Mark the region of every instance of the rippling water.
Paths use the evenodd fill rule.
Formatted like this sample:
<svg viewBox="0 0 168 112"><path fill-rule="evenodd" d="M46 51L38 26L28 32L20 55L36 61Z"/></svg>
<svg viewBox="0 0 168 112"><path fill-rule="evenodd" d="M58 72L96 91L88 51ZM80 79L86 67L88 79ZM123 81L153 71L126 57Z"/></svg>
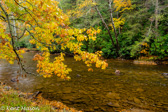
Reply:
<svg viewBox="0 0 168 112"><path fill-rule="evenodd" d="M65 62L73 71L69 75L73 78L69 81L65 81L60 79L55 76L52 78L48 78L44 79L43 77L39 76L28 75L25 77L20 76L18 83L10 81L18 75L17 70L18 72L19 68L17 64L11 65L4 60L0 60L0 80L15 88L19 88L22 92L34 92L39 90L43 92L43 97L44 97L50 100L57 100L62 102L71 107L74 107L80 110L91 112L91 111L96 112L102 112L100 111L109 112L115 112L125 109L136 108L154 111L157 112L168 112L168 79L161 75L161 73L168 72L168 65L134 65L131 61L121 60L115 60L111 59L107 60L109 67L105 70L101 70L94 67L94 72L88 72L87 68L83 62L77 62L71 57L66 57ZM32 61L32 58L35 53L25 53L24 56L25 64L28 71L35 72L36 68L36 62ZM118 76L113 73L117 69L121 71L121 75ZM51 57L54 58L54 55Z"/></svg>

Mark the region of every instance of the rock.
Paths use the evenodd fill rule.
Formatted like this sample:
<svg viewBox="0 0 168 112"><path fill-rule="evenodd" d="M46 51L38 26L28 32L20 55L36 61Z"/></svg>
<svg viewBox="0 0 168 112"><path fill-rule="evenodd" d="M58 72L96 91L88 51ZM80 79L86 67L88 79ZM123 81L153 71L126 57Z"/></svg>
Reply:
<svg viewBox="0 0 168 112"><path fill-rule="evenodd" d="M133 99L135 103L140 104L141 102L138 98L134 97Z"/></svg>
<svg viewBox="0 0 168 112"><path fill-rule="evenodd" d="M72 88L71 87L68 87L64 88L62 92L65 94L71 93L72 92Z"/></svg>
<svg viewBox="0 0 168 112"><path fill-rule="evenodd" d="M11 80L12 82L16 82L19 81L15 78L12 78Z"/></svg>
<svg viewBox="0 0 168 112"><path fill-rule="evenodd" d="M48 92L49 93L53 93L55 91L53 89L49 89Z"/></svg>
<svg viewBox="0 0 168 112"><path fill-rule="evenodd" d="M32 99L37 97L41 92L42 94L42 91L39 91L35 92L31 95L28 96L28 99Z"/></svg>
<svg viewBox="0 0 168 112"><path fill-rule="evenodd" d="M168 78L168 73L162 73L163 76L167 78Z"/></svg>
<svg viewBox="0 0 168 112"><path fill-rule="evenodd" d="M110 93L107 93L106 97L110 98L111 99L120 99L119 94L112 92L114 93L108 92Z"/></svg>
<svg viewBox="0 0 168 112"><path fill-rule="evenodd" d="M133 97L129 97L128 100L131 101L133 100Z"/></svg>
<svg viewBox="0 0 168 112"><path fill-rule="evenodd" d="M61 98L63 100L73 101L73 97L69 95L66 95Z"/></svg>
<svg viewBox="0 0 168 112"><path fill-rule="evenodd" d="M76 75L77 77L81 77L81 75L79 74Z"/></svg>
<svg viewBox="0 0 168 112"><path fill-rule="evenodd" d="M81 90L78 92L85 94L85 95L90 94L88 92Z"/></svg>
<svg viewBox="0 0 168 112"><path fill-rule="evenodd" d="M98 93L94 91L90 93L93 95L96 95Z"/></svg>
<svg viewBox="0 0 168 112"><path fill-rule="evenodd" d="M120 75L120 71L118 70L116 70L115 73L116 75Z"/></svg>
<svg viewBox="0 0 168 112"><path fill-rule="evenodd" d="M117 103L108 102L107 105L113 107L119 107L120 106L119 103L115 102Z"/></svg>
<svg viewBox="0 0 168 112"><path fill-rule="evenodd" d="M58 94L62 94L62 92L59 88L56 92Z"/></svg>
<svg viewBox="0 0 168 112"><path fill-rule="evenodd" d="M100 109L104 112L106 112L106 108L105 108L101 106L100 105Z"/></svg>
<svg viewBox="0 0 168 112"><path fill-rule="evenodd" d="M94 108L95 110L99 109L99 107L95 106Z"/></svg>
<svg viewBox="0 0 168 112"><path fill-rule="evenodd" d="M133 64L140 64L153 65L157 65L157 63L153 61L147 61L139 60L135 60L134 59Z"/></svg>
<svg viewBox="0 0 168 112"><path fill-rule="evenodd" d="M91 91L92 91L96 88L90 87L87 88Z"/></svg>
<svg viewBox="0 0 168 112"><path fill-rule="evenodd" d="M9 86L4 86L3 89L7 91L8 91L12 88Z"/></svg>
<svg viewBox="0 0 168 112"><path fill-rule="evenodd" d="M94 109L92 108L88 108L84 110L87 112L94 112Z"/></svg>
<svg viewBox="0 0 168 112"><path fill-rule="evenodd" d="M153 111L146 110L140 109L133 109L135 108L126 110L125 109L122 111L120 112L155 112Z"/></svg>
<svg viewBox="0 0 168 112"><path fill-rule="evenodd" d="M96 81L92 83L96 85L100 83Z"/></svg>
<svg viewBox="0 0 168 112"><path fill-rule="evenodd" d="M139 92L143 92L144 90L140 88L136 88L138 89L135 91Z"/></svg>

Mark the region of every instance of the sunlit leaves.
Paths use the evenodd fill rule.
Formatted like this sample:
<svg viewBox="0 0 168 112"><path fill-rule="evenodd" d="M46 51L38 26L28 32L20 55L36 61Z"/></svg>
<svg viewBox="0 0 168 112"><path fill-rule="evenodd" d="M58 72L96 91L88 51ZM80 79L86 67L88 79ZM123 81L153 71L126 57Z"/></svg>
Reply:
<svg viewBox="0 0 168 112"><path fill-rule="evenodd" d="M41 50L42 54L37 54L34 56L34 60L37 61L37 72L44 77L52 77L54 74L62 79L67 79L68 81L71 77L67 76L71 71L71 69L67 67L64 63L64 54L62 53L51 62L50 57L49 49L56 50L56 45L60 45L61 50L68 49L75 54L74 58L78 61L82 60L89 68L88 71L94 71L91 67L94 63L98 68L104 69L109 65L104 61L100 60L101 52L91 53L86 52L81 50L82 41L92 40L96 40L96 34L100 33L100 29L96 29L92 28L88 29L82 29L72 28L68 26L70 24L68 16L61 11L58 7L58 2L51 0L26 0L28 1L22 0L2 0L2 4L4 5L5 10L7 10L7 13L12 15L12 17L16 19L16 27L21 29L20 27L25 27L26 31L23 35L23 37L27 36L31 36L30 43L36 45L36 48ZM0 46L0 58L6 59L12 64L16 57L16 56L13 50L13 46L10 43L12 37L6 33L7 27L3 28L3 24L0 28L0 37L1 41ZM81 9L87 6L92 1L88 0L86 5L80 6L78 7ZM20 55L25 51L20 50L15 51ZM94 5L96 4L91 4Z"/></svg>
<svg viewBox="0 0 168 112"><path fill-rule="evenodd" d="M115 10L118 11L122 12L126 10L131 10L132 9L131 4L131 0L115 0L113 1Z"/></svg>
<svg viewBox="0 0 168 112"><path fill-rule="evenodd" d="M72 10L69 11L68 14L70 17L74 17L78 18L88 13L88 9L89 9L97 4L91 1L93 0L83 0L85 1L81 1L80 4L79 2L76 9Z"/></svg>
<svg viewBox="0 0 168 112"><path fill-rule="evenodd" d="M5 59L11 64L13 64L15 59L16 59L15 53L13 52L13 48L11 44L10 43L11 40L8 34L5 33L5 28L6 30L5 23L0 20L0 43L1 41L0 46L0 59Z"/></svg>
<svg viewBox="0 0 168 112"><path fill-rule="evenodd" d="M125 19L121 17L119 18L113 18L115 28L118 29L116 28L121 28L121 26L123 26L125 22ZM113 32L114 30L112 24L108 25L111 26Z"/></svg>
<svg viewBox="0 0 168 112"><path fill-rule="evenodd" d="M70 73L68 72L71 72L71 69L69 68L67 68L66 64L65 66L63 62L64 60L64 54L60 53L62 54L58 57L57 56L53 62L50 62L50 53L46 52L42 54L42 56L38 54L37 54L33 57L35 58L33 59L38 61L37 68L38 66L37 72L42 75L46 78L46 77L50 77L54 74L61 78L62 79L68 79L69 81L70 77L66 75Z"/></svg>

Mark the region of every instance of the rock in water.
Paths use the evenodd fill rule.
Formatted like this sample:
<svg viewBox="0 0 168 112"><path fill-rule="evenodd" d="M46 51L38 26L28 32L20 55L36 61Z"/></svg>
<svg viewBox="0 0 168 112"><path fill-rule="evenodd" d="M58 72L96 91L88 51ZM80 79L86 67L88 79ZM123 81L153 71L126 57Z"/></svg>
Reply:
<svg viewBox="0 0 168 112"><path fill-rule="evenodd" d="M120 106L119 103L115 102L117 103L108 102L107 105L111 107L119 107Z"/></svg>
<svg viewBox="0 0 168 112"><path fill-rule="evenodd" d="M168 73L162 73L163 76L167 78L168 78Z"/></svg>
<svg viewBox="0 0 168 112"><path fill-rule="evenodd" d="M141 102L138 98L134 97L133 99L135 103L140 104Z"/></svg>
<svg viewBox="0 0 168 112"><path fill-rule="evenodd" d="M17 82L17 79L16 78L12 78L11 81L13 82Z"/></svg>
<svg viewBox="0 0 168 112"><path fill-rule="evenodd" d="M140 109L133 109L135 108L126 110L125 109L123 110L120 111L122 112L155 112L153 111Z"/></svg>
<svg viewBox="0 0 168 112"><path fill-rule="evenodd" d="M77 77L81 77L81 75L79 74L76 75Z"/></svg>
<svg viewBox="0 0 168 112"><path fill-rule="evenodd" d="M116 70L115 73L116 75L120 75L120 71L118 70Z"/></svg>
<svg viewBox="0 0 168 112"><path fill-rule="evenodd" d="M8 91L12 88L9 86L4 86L3 90L4 88L4 90Z"/></svg>

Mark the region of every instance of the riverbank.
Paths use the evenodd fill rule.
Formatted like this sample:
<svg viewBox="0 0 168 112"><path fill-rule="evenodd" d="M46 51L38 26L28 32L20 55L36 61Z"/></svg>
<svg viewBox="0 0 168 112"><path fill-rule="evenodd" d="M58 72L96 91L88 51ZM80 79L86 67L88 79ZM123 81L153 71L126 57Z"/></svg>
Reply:
<svg viewBox="0 0 168 112"><path fill-rule="evenodd" d="M34 112L81 112L83 111L79 111L73 108L70 108L63 104L63 103L56 101L51 101L47 100L42 97L42 93L38 92L34 93L24 93L13 89L9 86L5 85L5 83L1 82L0 83L0 111L2 111L7 112L5 111L12 112L27 112L25 111Z"/></svg>
<svg viewBox="0 0 168 112"><path fill-rule="evenodd" d="M123 60L121 61L126 60L134 62L133 63L133 64L148 65L168 65L168 57L166 57L163 59L159 59L158 56L149 56L147 57L140 57L137 59L129 59L117 58L117 60ZM20 48L26 52L41 52L35 48L27 49L29 48ZM75 55L70 53L66 53L64 54L68 57L72 57ZM58 56L60 53L51 53L54 55ZM100 57L102 59L106 59L104 57Z"/></svg>

